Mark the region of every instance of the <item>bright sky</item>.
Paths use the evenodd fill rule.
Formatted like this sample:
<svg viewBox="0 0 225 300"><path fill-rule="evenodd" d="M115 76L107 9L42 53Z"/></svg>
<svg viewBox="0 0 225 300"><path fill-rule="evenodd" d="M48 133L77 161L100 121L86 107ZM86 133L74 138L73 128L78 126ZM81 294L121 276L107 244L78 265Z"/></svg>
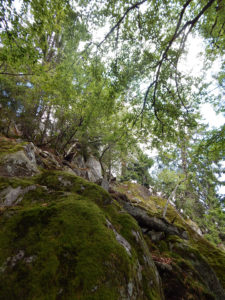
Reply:
<svg viewBox="0 0 225 300"><path fill-rule="evenodd" d="M187 46L188 52L186 59L182 60L181 69L189 74L196 76L201 75L204 70L204 58L200 55L204 48L203 44L203 40L199 37L195 37L191 36L193 37L189 37ZM209 124L209 128L217 128L221 126L225 123L225 117L222 113L216 114L212 106L208 103L201 106L201 113L206 124ZM212 83L209 88L209 91L213 91L214 96L218 94L218 90L216 85L217 83L213 77L214 74L215 76L218 72L220 67L220 60L216 60L212 65L210 69L205 73L205 80ZM221 100L225 103L225 99Z"/></svg>
<svg viewBox="0 0 225 300"><path fill-rule="evenodd" d="M189 37L188 44L188 53L186 59L182 61L181 69L190 74L197 75L201 75L203 68L204 61L200 54L204 47L203 44L203 40L199 37ZM202 113L204 123L209 125L209 129L218 128L224 124L225 124L225 114L217 114L210 103L205 104L201 105L201 115ZM220 61L216 60L212 65L210 69L205 73L205 77L206 81L212 81L212 85L209 87L209 91L213 91L214 96L218 96L218 90L216 84L217 84L213 76L217 74L219 70L220 65ZM218 188L218 192L221 194L225 194L225 186ZM225 175L222 175L220 178L221 181L225 181ZM220 100L225 104L225 99ZM225 167L225 163L223 163L223 168Z"/></svg>

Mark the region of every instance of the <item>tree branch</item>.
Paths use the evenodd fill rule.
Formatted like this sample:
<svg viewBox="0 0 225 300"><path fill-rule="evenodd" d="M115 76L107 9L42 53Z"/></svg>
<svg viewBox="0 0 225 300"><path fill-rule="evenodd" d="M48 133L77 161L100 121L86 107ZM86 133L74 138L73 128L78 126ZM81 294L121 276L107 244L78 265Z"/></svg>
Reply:
<svg viewBox="0 0 225 300"><path fill-rule="evenodd" d="M4 75L15 76L32 76L36 74L32 73L14 73L4 72L0 72L0 75Z"/></svg>
<svg viewBox="0 0 225 300"><path fill-rule="evenodd" d="M103 40L97 45L97 48L100 48L101 46L114 31L117 27L119 27L121 23L122 23L124 19L128 14L130 11L137 8L141 5L147 1L148 0L143 0L134 4L126 10L122 17L119 20L110 30L105 36Z"/></svg>
<svg viewBox="0 0 225 300"><path fill-rule="evenodd" d="M183 37L181 41L180 47L176 63L177 64L180 56L183 50L188 36L191 31L196 24L207 9L211 7L212 5L216 0L210 0L202 9L196 17L189 21L188 21L181 27L182 20L184 15L185 11L189 5L192 0L188 0L183 6L182 10L181 10L175 31L166 48L161 57L161 60L156 64L156 68L157 68L154 82L151 82L146 91L143 104L142 112L142 114L146 105L147 99L150 90L154 85L154 88L151 107L155 108L154 109L154 112L157 119L157 120L161 122L159 118L158 117L158 113L156 109L155 110L156 101L156 97L159 81L161 70L163 63L167 58L168 51L169 51L172 45L183 32L185 32L186 28L190 27L188 31Z"/></svg>

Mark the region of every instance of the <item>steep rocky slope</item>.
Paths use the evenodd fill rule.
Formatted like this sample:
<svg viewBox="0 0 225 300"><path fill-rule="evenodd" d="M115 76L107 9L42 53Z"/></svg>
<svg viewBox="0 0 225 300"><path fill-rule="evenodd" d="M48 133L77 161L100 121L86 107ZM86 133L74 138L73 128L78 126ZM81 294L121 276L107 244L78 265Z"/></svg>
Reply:
<svg viewBox="0 0 225 300"><path fill-rule="evenodd" d="M160 218L165 200L157 197L152 197L146 189L138 185L129 183L123 184L115 183L110 189L110 194L97 185L75 175L76 166L66 165L58 158L49 152L37 148L31 143L0 137L0 299L100 299L104 300L135 299L225 299L225 254L198 235L176 211L173 207L169 206L167 220Z"/></svg>
<svg viewBox="0 0 225 300"><path fill-rule="evenodd" d="M137 220L144 233L144 237L159 271L163 286L164 294L166 299L224 299L225 295L224 291L225 285L225 253L210 243L197 233L189 224L189 220L185 220L176 210L172 205L168 205L167 220L161 219L163 207L165 206L166 200L159 197L154 197L150 195L148 190L142 186L131 183L125 184L116 184L113 189L118 191L114 196L124 208L127 211Z"/></svg>

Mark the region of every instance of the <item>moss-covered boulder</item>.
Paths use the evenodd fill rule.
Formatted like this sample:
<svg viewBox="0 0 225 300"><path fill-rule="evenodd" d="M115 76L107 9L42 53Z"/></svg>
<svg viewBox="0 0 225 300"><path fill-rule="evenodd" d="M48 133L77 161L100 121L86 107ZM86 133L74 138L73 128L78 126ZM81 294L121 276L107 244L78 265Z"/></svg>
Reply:
<svg viewBox="0 0 225 300"><path fill-rule="evenodd" d="M15 203L11 206L2 206L0 212L0 299L100 299L105 300L132 299L163 299L159 275L141 231L136 221L129 215L113 200L109 194L100 187L68 173L57 171L46 171L37 176L26 178L13 178L1 177L0 191L1 195L8 189L19 189L26 192L20 194L20 201Z"/></svg>
<svg viewBox="0 0 225 300"><path fill-rule="evenodd" d="M205 239L194 230L176 210L171 204L168 208L167 218L158 229L156 225L161 224L162 220L162 213L166 200L159 197L154 197L150 195L148 190L137 184L127 182L124 184L116 184L112 196L120 202L128 204L122 206L128 211L136 211L132 214L137 220L142 228L144 233L145 239L160 274L162 281L165 298L169 300L192 299L198 300L199 299L216 299L220 300L225 299L225 253ZM144 214L146 221L157 219L159 222L145 222L139 217ZM169 230L170 226L177 227L177 233ZM182 236L182 229L188 235ZM164 226L168 223L167 228Z"/></svg>
<svg viewBox="0 0 225 300"><path fill-rule="evenodd" d="M133 183L115 184L110 190L110 194L95 184L73 175L70 163L66 168L60 158L49 152L36 147L31 143L0 137L0 299L35 299L114 300L143 300L147 299L172 300L188 299L199 300L225 300L225 253L207 241L194 230L193 224L189 224L176 210L173 206L169 204L166 219L162 219L162 211L166 200L159 197L153 197L146 188Z"/></svg>
<svg viewBox="0 0 225 300"><path fill-rule="evenodd" d="M0 137L0 176L7 176L11 177L18 176L16 177L31 176L36 174L40 172L37 167L35 156L35 146L31 143L25 143L21 141L18 141L14 139L4 138L6 137Z"/></svg>

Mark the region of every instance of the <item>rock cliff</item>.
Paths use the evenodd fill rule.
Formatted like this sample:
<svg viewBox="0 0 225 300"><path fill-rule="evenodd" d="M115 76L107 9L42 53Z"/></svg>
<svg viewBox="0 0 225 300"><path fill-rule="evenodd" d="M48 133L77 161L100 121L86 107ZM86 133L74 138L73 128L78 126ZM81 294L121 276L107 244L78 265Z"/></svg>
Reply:
<svg viewBox="0 0 225 300"><path fill-rule="evenodd" d="M208 242L194 230L173 207L169 206L166 220L161 218L162 210L165 200L158 197L152 197L147 189L135 184L128 183L124 184L116 183L110 187L109 193L99 186L76 175L80 171L84 171L73 162L69 164L48 151L39 149L31 143L0 137L0 299L87 299L122 300L167 299L225 299L225 253ZM89 168L84 176L100 177L100 170L94 161L88 163L83 169Z"/></svg>

